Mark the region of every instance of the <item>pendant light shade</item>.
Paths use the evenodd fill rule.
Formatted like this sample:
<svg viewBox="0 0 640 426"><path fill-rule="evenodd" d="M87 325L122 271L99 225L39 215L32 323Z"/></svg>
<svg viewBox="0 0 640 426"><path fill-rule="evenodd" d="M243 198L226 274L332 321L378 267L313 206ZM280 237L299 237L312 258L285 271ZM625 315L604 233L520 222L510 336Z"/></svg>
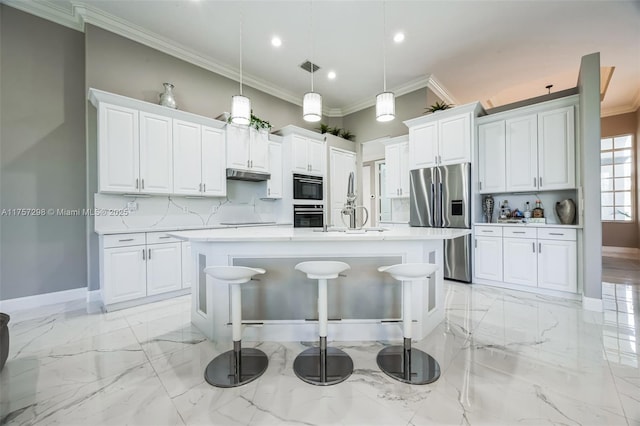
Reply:
<svg viewBox="0 0 640 426"><path fill-rule="evenodd" d="M321 120L322 116L322 97L319 93L313 92L308 92L304 95L303 102L303 117L305 121L312 122L317 122Z"/></svg>
<svg viewBox="0 0 640 426"><path fill-rule="evenodd" d="M232 96L231 119L231 123L242 125L247 125L250 123L251 105L249 98L241 95Z"/></svg>
<svg viewBox="0 0 640 426"><path fill-rule="evenodd" d="M376 100L376 120L380 122L385 122L393 120L395 117L395 98L394 93L390 92L384 92L377 95Z"/></svg>
<svg viewBox="0 0 640 426"><path fill-rule="evenodd" d="M387 122L393 120L395 117L395 97L393 92L387 92L386 87L386 5L383 1L383 77L383 92L377 95L376 100L376 120L380 122Z"/></svg>
<svg viewBox="0 0 640 426"><path fill-rule="evenodd" d="M240 94L232 96L231 116L230 118L232 123L240 125L249 125L251 116L251 103L248 97L243 96L242 89L242 77L243 79L242 67L242 12L240 15L240 88Z"/></svg>

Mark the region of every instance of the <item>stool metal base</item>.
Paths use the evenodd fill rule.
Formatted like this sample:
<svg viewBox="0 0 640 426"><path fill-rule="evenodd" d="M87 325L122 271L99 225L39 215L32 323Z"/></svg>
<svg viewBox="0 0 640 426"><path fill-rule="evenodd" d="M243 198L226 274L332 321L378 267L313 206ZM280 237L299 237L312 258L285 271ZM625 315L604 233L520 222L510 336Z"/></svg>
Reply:
<svg viewBox="0 0 640 426"><path fill-rule="evenodd" d="M267 368L268 364L268 359L266 354L260 350L252 348L240 348L239 342L234 342L234 349L221 354L212 360L205 369L204 378L211 385L218 387L227 388L240 386L252 382L263 374Z"/></svg>
<svg viewBox="0 0 640 426"><path fill-rule="evenodd" d="M411 348L410 339L405 339L405 346L390 346L386 347L379 352L376 359L379 367L383 372L392 378L401 382L411 384L428 384L437 380L440 376L440 367L437 361L428 354L420 350Z"/></svg>
<svg viewBox="0 0 640 426"><path fill-rule="evenodd" d="M297 377L309 384L321 386L325 386L337 384L347 379L353 373L353 362L350 356L340 349L326 347L326 337L320 339L320 347L309 348L298 355L294 361L293 369Z"/></svg>

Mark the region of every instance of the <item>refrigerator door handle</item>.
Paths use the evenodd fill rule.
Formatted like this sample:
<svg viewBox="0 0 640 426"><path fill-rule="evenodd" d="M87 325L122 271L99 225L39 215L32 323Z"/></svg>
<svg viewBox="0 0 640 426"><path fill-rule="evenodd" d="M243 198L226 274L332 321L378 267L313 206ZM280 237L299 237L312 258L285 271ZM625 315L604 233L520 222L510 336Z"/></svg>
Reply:
<svg viewBox="0 0 640 426"><path fill-rule="evenodd" d="M435 184L431 182L431 187L430 191L432 211L431 217L429 219L429 226L434 227L436 223L437 217L436 219L436 214L435 193Z"/></svg>
<svg viewBox="0 0 640 426"><path fill-rule="evenodd" d="M443 190L443 184L440 180L439 185L439 215L438 222L440 227L445 227L444 218L444 213L445 207L444 209Z"/></svg>

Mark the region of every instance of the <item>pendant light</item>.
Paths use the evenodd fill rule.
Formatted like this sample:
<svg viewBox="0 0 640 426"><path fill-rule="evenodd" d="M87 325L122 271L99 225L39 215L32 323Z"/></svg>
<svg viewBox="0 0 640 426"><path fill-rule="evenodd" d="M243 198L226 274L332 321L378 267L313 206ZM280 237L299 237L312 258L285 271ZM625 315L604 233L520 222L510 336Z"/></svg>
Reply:
<svg viewBox="0 0 640 426"><path fill-rule="evenodd" d="M315 65L313 62L314 45L313 40L313 3L311 0L311 26L310 24L311 32L311 58L310 62L311 82L311 91L306 93L303 98L303 120L310 122L317 122L321 120L322 116L322 96L318 93L314 92L314 77Z"/></svg>
<svg viewBox="0 0 640 426"><path fill-rule="evenodd" d="M250 99L242 95L242 76L243 78L242 66L242 11L240 14L240 94L238 95L232 96L231 119L232 124L247 125L250 123L251 109L251 104Z"/></svg>
<svg viewBox="0 0 640 426"><path fill-rule="evenodd" d="M383 1L383 81L383 92L377 95L376 100L376 120L380 122L387 122L393 120L395 117L395 96L393 92L387 92L386 87L386 9L386 5Z"/></svg>

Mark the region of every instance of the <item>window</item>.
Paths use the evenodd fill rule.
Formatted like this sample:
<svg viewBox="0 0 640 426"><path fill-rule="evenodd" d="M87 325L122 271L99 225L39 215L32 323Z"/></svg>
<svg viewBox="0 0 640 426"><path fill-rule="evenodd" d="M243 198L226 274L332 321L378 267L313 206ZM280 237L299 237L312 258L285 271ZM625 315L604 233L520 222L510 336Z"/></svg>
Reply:
<svg viewBox="0 0 640 426"><path fill-rule="evenodd" d="M634 174L633 165L633 144L632 135L623 135L615 137L603 138L601 142L601 220L606 221L633 221L633 178Z"/></svg>

